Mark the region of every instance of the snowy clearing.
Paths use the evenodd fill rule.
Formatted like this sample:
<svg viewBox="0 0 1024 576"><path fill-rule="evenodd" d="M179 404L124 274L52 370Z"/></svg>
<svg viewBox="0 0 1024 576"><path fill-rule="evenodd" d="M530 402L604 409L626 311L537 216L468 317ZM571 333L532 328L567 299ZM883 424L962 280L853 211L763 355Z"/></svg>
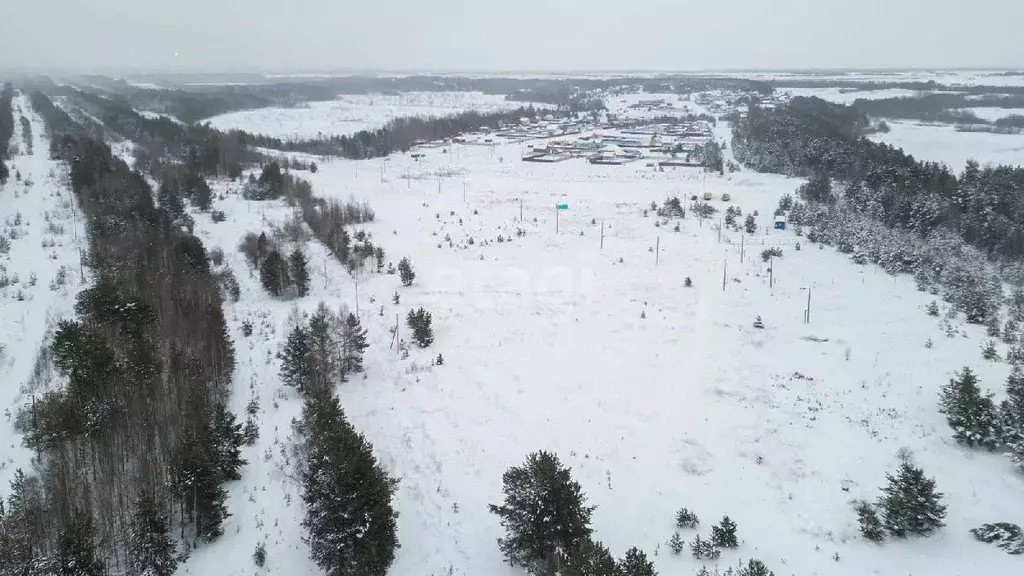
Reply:
<svg viewBox="0 0 1024 576"><path fill-rule="evenodd" d="M441 116L471 110L489 112L529 106L528 102L506 101L503 95L492 95L475 92L408 92L395 95L344 95L333 101L309 103L305 106L293 108L265 108L234 112L210 118L208 122L215 128L223 130L237 129L284 139L305 139L350 134L363 130L380 128L387 122L397 117L412 116ZM535 108L547 105L534 103Z"/></svg>
<svg viewBox="0 0 1024 576"><path fill-rule="evenodd" d="M0 284L10 284L0 289L0 383L0 408L3 412L0 429L0 484L5 492L17 467L29 470L32 453L21 444L21 435L14 431L14 418L17 412L31 405L33 398L22 388L32 379L41 348L48 345L49 333L60 319L74 315L73 306L77 292L83 288L81 275L87 271L79 265L79 249L88 250L83 217L74 206L73 196L67 184L67 169L60 162L49 159L49 143L43 121L31 107L27 96L21 95L14 99L14 115L17 129L13 138L20 152L10 163L12 178L0 188L0 230L11 246L8 254L0 253ZM32 127L31 154L21 136L20 116L28 117ZM45 381L48 370L37 373ZM14 177L15 172L21 173L20 181Z"/></svg>
<svg viewBox="0 0 1024 576"><path fill-rule="evenodd" d="M644 165L594 166L575 160L549 165L520 162L520 146L456 146L451 155L432 148L418 162L407 155L369 161L328 161L311 178L317 194L370 201L378 220L363 227L394 263L409 255L418 275L412 288L402 288L396 276L366 271L357 284L314 240L305 245L314 274L312 295L289 303L271 300L236 248L243 234L279 227L292 213L282 202L245 202L234 184L219 183L214 208L228 215L222 224L196 214L197 230L209 249L220 247L242 286L241 302L225 306L239 358L231 409L240 413L253 392L261 399L260 440L243 454L251 462L231 489L226 534L219 542L196 550L184 574L249 574L255 543L267 540L268 573L316 574L300 529L303 512L287 451L291 422L302 410L298 393L280 385L277 358L293 308L311 312L319 300L356 311L370 334L365 373L336 388L352 423L371 440L382 463L401 480L397 500L401 548L390 575L521 575L503 563L495 541L503 533L486 505L501 500L501 474L536 449L556 451L595 504L594 534L620 556L630 545L646 549L662 574L694 574L702 563L667 553L675 509L685 505L700 514L703 530L727 513L739 524L740 549L724 553L720 566L756 556L781 575L939 574L1013 573L1020 560L973 540L967 530L984 522L1019 519L1024 513L1024 484L1005 458L957 447L937 406L938 388L965 363L978 370L983 386L1000 391L1009 367L980 359L984 327L965 326L951 339L922 309L933 297L915 290L911 277L895 278L804 241L791 231L766 230L779 196L793 191L800 181L748 172L707 177L706 188L721 211L725 191L745 213L759 211L757 235L717 230L718 219L671 221L660 227L643 210L674 195L687 198L705 191L704 174L695 168L656 172ZM948 525L932 538L874 545L860 539L850 501L875 495L905 447L946 495ZM403 359L390 346L389 326L419 305L434 315L435 344ZM759 251L770 245L784 248L770 281ZM288 129L289 112L279 111L260 132ZM245 318L257 326L249 339L240 334ZM812 293L810 324L802 322L809 289ZM556 224L555 203L569 204ZM764 331L751 327L758 314L764 318ZM729 126L721 123L716 137L727 137ZM445 365L430 365L439 352Z"/></svg>
<svg viewBox="0 0 1024 576"><path fill-rule="evenodd" d="M996 164L1019 165L1024 164L1024 134L999 134L983 132L958 132L952 124L929 124L907 121L887 121L891 129L888 133L870 135L871 140L888 142L918 159L945 163L958 174L962 170L967 160L973 158L983 165L987 163Z"/></svg>

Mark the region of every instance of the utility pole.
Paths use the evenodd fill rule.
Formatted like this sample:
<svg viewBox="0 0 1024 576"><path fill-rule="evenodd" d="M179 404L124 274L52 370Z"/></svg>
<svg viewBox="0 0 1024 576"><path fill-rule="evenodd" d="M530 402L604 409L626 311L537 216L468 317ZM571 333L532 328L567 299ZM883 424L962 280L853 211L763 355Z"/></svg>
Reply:
<svg viewBox="0 0 1024 576"><path fill-rule="evenodd" d="M773 274L774 270L773 261L773 256L771 256L769 262L769 270L770 284L770 288L774 287L773 286Z"/></svg>
<svg viewBox="0 0 1024 576"><path fill-rule="evenodd" d="M521 224L523 221L523 202L522 198L519 199L520 207L520 218L519 220ZM557 214L557 210L556 208L556 212Z"/></svg>
<svg viewBox="0 0 1024 576"><path fill-rule="evenodd" d="M810 319L811 292L811 287L809 286L807 287L808 292L807 307L805 312L804 321L805 323L809 323Z"/></svg>
<svg viewBox="0 0 1024 576"><path fill-rule="evenodd" d="M744 258L745 238L745 234L741 236L741 263L743 262Z"/></svg>
<svg viewBox="0 0 1024 576"><path fill-rule="evenodd" d="M600 244L601 249L603 249L604 229L604 222L602 219L601 223Z"/></svg>
<svg viewBox="0 0 1024 576"><path fill-rule="evenodd" d="M660 264L659 263L660 257L660 236L656 238L656 265Z"/></svg>
<svg viewBox="0 0 1024 576"><path fill-rule="evenodd" d="M558 233L559 229L559 213L558 206L556 203L556 234Z"/></svg>
<svg viewBox="0 0 1024 576"><path fill-rule="evenodd" d="M724 292L726 288L727 270L727 260L724 260L723 263L724 266L723 271L723 275L722 286L723 292Z"/></svg>
<svg viewBox="0 0 1024 576"><path fill-rule="evenodd" d="M358 319L360 315L359 308L358 283L358 278L354 276L355 282L355 300L356 316Z"/></svg>
<svg viewBox="0 0 1024 576"><path fill-rule="evenodd" d="M721 236L723 224L723 222L724 221L720 220L720 225L718 231L718 243L721 243Z"/></svg>

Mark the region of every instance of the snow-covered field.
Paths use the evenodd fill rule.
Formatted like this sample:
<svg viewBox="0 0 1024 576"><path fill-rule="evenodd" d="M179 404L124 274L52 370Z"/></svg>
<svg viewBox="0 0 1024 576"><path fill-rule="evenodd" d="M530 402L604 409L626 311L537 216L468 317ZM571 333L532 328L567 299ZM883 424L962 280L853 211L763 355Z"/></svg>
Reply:
<svg viewBox="0 0 1024 576"><path fill-rule="evenodd" d="M858 99L880 99L900 97L912 97L921 94L920 92L902 89L870 90L864 90L850 91L846 89L834 88L783 88L778 91L794 96L817 97L829 101L844 104L851 104Z"/></svg>
<svg viewBox="0 0 1024 576"><path fill-rule="evenodd" d="M471 110L490 112L527 106L531 103L507 101L503 95L493 95L476 92L408 92L395 95L343 95L332 101L310 103L302 107L290 108L267 108L234 112L217 116L208 120L213 127L223 130L238 129L285 139L301 139L350 134L366 129L377 129L393 118L407 116L441 116ZM546 107L543 103L534 107Z"/></svg>
<svg viewBox="0 0 1024 576"><path fill-rule="evenodd" d="M967 110L984 120L993 121L1013 115L1024 115L1024 108L968 108Z"/></svg>
<svg viewBox="0 0 1024 576"><path fill-rule="evenodd" d="M908 121L887 121L891 129L889 133L871 135L871 140L884 141L902 149L918 159L945 163L958 173L962 170L967 160L972 158L983 164L990 163L995 164L1024 165L1024 134L998 134L982 132L958 132L952 124L930 124Z"/></svg>
<svg viewBox="0 0 1024 576"><path fill-rule="evenodd" d="M1024 483L1001 456L967 451L955 445L936 405L939 387L965 363L980 373L983 385L1000 391L1009 367L981 360L982 328L966 326L952 339L922 309L933 297L916 291L910 278L895 278L804 242L790 231L765 231L779 196L794 189L799 181L745 172L706 179L720 209L723 191L746 213L758 209L760 232L741 241L742 233L716 230L717 220L688 219L659 226L642 212L651 202L703 192L703 172L683 169L655 172L640 165L595 167L576 160L550 165L521 163L516 145L488 149L467 146L451 157L434 149L418 162L405 155L383 160L326 162L312 179L318 194L369 200L378 220L363 227L394 261L409 255L419 275L412 288L402 288L396 276L365 272L358 282L358 312L370 336L366 375L337 386L349 419L372 441L383 464L401 480L398 496L400 550L392 576L522 574L502 563L495 541L502 531L486 506L501 499L501 473L536 449L554 450L567 462L595 505L594 533L618 555L634 544L648 551L662 574L693 574L701 563L667 551L675 509L686 505L702 516L702 535L726 513L738 522L742 546L719 561L722 566L758 556L779 574L819 575L910 574L1008 574L1019 570L1019 559L973 540L967 530L984 522L1019 519L1024 513ZM226 307L240 359L232 407L240 413L254 390L261 400L261 436L228 503L232 513L223 540L196 551L184 574L250 574L249 556L257 542L267 540L269 573L317 574L302 540L300 494L285 456L291 420L302 408L297 393L280 385L276 359L294 308L310 312L319 301L356 310L356 282L313 240L306 247L315 270L313 295L296 301L276 302L267 297L235 248L244 232L266 230L290 216L284 203L249 203L230 193L214 204L229 215L223 224L198 215L197 228L210 249L220 246L242 284L242 300ZM949 506L948 526L931 538L874 546L859 537L850 500L874 498L904 447L937 483ZM434 315L436 342L403 360L388 345L396 318L421 305ZM776 244L786 251L776 263L772 288L759 252ZM244 319L253 318L258 330L246 340L239 328ZM555 203L569 204L555 231ZM811 323L802 322L810 289ZM760 314L766 329L751 327ZM439 352L445 365L430 366Z"/></svg>
<svg viewBox="0 0 1024 576"><path fill-rule="evenodd" d="M701 536L726 513L737 522L740 546L717 562L723 569L742 558L759 557L779 575L810 576L1015 574L1021 560L973 539L967 530L985 522L1019 522L1024 515L1024 481L1005 458L956 446L937 406L938 388L966 364L978 373L983 386L1001 393L1009 366L981 359L984 328L963 325L952 339L923 308L933 297L916 290L910 277L892 277L771 226L773 208L801 181L743 171L722 177L680 167L657 172L639 162L624 166L594 166L577 159L551 165L520 162L521 144L428 149L418 161L407 155L367 161L327 160L310 178L318 195L369 201L378 219L362 227L393 263L408 255L418 273L414 286L404 289L396 276L366 271L353 278L315 239L304 243L313 274L311 295L288 302L270 299L236 247L244 234L280 227L292 212L283 202L245 202L234 183L216 182L214 209L226 212L225 223L195 212L196 230L209 251L219 247L241 285L241 300L224 306L238 360L230 409L241 415L253 394L260 399L260 439L244 449L243 479L231 484L224 537L195 551L177 573L201 576L250 575L253 547L265 540L269 557L261 574L320 575L302 539L303 510L289 450L292 420L302 412L300 396L280 383L276 358L295 312L311 312L319 301L358 312L370 339L365 373L336 388L349 418L371 441L382 464L401 480L396 499L400 548L391 576L512 576L524 573L503 564L495 540L503 533L486 506L501 500L501 474L536 449L556 451L597 507L594 532L618 556L631 546L643 548L663 575L694 575L702 563L668 553L675 509L686 505L701 517ZM46 288L58 265L76 262L70 224L54 249L40 249L45 211L71 210L37 117L32 112L36 154L14 160L36 183L29 195L13 180L0 190L0 219L20 210L30 223L0 264L40 279L20 303L11 287L0 293L0 343L6 343L0 401L13 410L27 401L17 388L27 378L49 317L71 312L77 273L63 292ZM948 525L931 538L871 544L860 538L850 500L874 499L905 448L945 494ZM375 125L416 108L417 97L406 94L405 109L383 96L361 117L325 108L258 110L236 127L283 137L346 124ZM724 212L723 192L746 214L758 211L756 235L718 229L721 217L663 222L643 211L675 194L685 199L708 190ZM920 137L921 150L938 156L972 155L984 161L1006 161L1005 135L956 133ZM404 340L406 312L422 305L434 318L435 343L403 358L389 345L397 316ZM2 424L0 486L30 458L5 418ZM784 248L770 279L759 252L769 246ZM889 137L906 139L907 127L895 122ZM243 337L241 325L248 318L256 327L251 337ZM719 122L715 138L728 140L729 126ZM433 114L459 109L423 104ZM764 331L751 327L756 316L764 318ZM802 318L810 296L810 323Z"/></svg>
<svg viewBox="0 0 1024 576"><path fill-rule="evenodd" d="M72 316L75 296L82 287L82 274L89 272L79 265L78 251L88 249L82 215L78 213L66 181L66 169L60 162L49 160L49 145L43 121L32 109L28 97L21 95L14 99L15 134L12 139L19 151L10 164L12 176L5 185L0 186L0 232L9 242L9 253L0 253L0 285L10 283L0 289L0 410L4 411L0 424L0 493L5 493L16 468L30 469L31 452L22 446L21 437L14 431L14 418L18 411L31 405L33 399L23 388L33 375L40 348L47 344L48 333L61 318ZM32 125L32 153L22 138L20 120L21 115L28 117ZM15 179L15 172L21 173L21 180Z"/></svg>

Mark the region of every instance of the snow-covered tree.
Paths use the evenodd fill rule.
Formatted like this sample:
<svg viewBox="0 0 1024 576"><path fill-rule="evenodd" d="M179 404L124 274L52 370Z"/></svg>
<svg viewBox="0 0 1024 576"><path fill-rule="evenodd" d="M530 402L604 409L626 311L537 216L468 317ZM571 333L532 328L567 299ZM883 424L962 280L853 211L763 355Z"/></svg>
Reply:
<svg viewBox="0 0 1024 576"><path fill-rule="evenodd" d="M657 573L652 562L648 560L646 554L641 550L636 547L631 547L626 553L623 559L617 563L618 573L622 576L657 576Z"/></svg>
<svg viewBox="0 0 1024 576"><path fill-rule="evenodd" d="M334 576L385 576L394 559L398 543L396 528L398 515L391 504L398 482L390 477L374 456L371 444L351 426L345 417L337 397L328 389L319 389L306 399L300 431L303 439L304 464L302 473L303 501L306 506L306 514L302 524L307 533L311 556L321 569Z"/></svg>
<svg viewBox="0 0 1024 576"><path fill-rule="evenodd" d="M712 526L711 540L714 545L719 548L734 548L738 547L738 542L736 532L737 526L728 516L724 516L720 524L716 526Z"/></svg>
<svg viewBox="0 0 1024 576"><path fill-rule="evenodd" d="M143 494L137 501L130 536L128 558L129 566L134 574L141 576L173 576L178 564L175 554L175 543L171 537L168 519L151 495Z"/></svg>
<svg viewBox="0 0 1024 576"><path fill-rule="evenodd" d="M263 286L272 296L277 297L282 296L284 292L291 284L287 263L277 250L273 249L267 255L260 264L260 279Z"/></svg>
<svg viewBox="0 0 1024 576"><path fill-rule="evenodd" d="M946 415L948 423L953 430L955 439L970 446L980 446L994 449L999 437L998 421L991 393L983 396L976 377L969 367L965 367L960 374L940 390L940 412Z"/></svg>
<svg viewBox="0 0 1024 576"><path fill-rule="evenodd" d="M95 533L91 515L85 510L76 510L72 516L71 522L60 534L55 561L54 572L55 576L103 576L105 572L105 566L96 551Z"/></svg>
<svg viewBox="0 0 1024 576"><path fill-rule="evenodd" d="M307 259L301 249L296 248L289 257L289 266L290 278L295 287L296 293L300 298L308 295L310 287L310 277Z"/></svg>
<svg viewBox="0 0 1024 576"><path fill-rule="evenodd" d="M297 323L292 329L287 338L285 346L281 354L281 364L280 377L283 383L297 388L300 392L305 391L312 381L312 366L310 357L311 347L307 327Z"/></svg>
<svg viewBox="0 0 1024 576"><path fill-rule="evenodd" d="M416 275L411 263L407 257L403 257L398 264L398 269L401 281L404 286L410 286L415 279Z"/></svg>
<svg viewBox="0 0 1024 576"><path fill-rule="evenodd" d="M617 562L608 549L600 542L585 538L575 548L568 551L562 551L561 557L558 562L559 572L562 576L621 576L618 571Z"/></svg>
<svg viewBox="0 0 1024 576"><path fill-rule="evenodd" d="M908 461L903 461L896 476L887 474L888 485L882 488L883 493L878 500L878 507L882 510L884 517L883 524L891 536L902 538L908 535L929 535L935 530L944 526L942 521L946 514L946 506L941 503L943 494L936 491L934 479L927 478L921 469L915 467Z"/></svg>
<svg viewBox="0 0 1024 576"><path fill-rule="evenodd" d="M213 456L224 480L240 480L240 468L247 463L240 455L240 448L244 441L242 430L242 424L237 422L234 414L226 409L225 405L220 403L215 407L213 433Z"/></svg>
<svg viewBox="0 0 1024 576"><path fill-rule="evenodd" d="M721 551L709 540L701 539L698 534L690 544L691 553L695 559L717 560L721 556Z"/></svg>
<svg viewBox="0 0 1024 576"><path fill-rule="evenodd" d="M765 566L762 561L755 559L749 559L746 565L743 566L736 572L737 576L774 576L774 573Z"/></svg>
<svg viewBox="0 0 1024 576"><path fill-rule="evenodd" d="M670 549L674 555L679 555L685 547L685 542L680 536L679 532L675 532L670 540L669 539L668 545Z"/></svg>
<svg viewBox="0 0 1024 576"><path fill-rule="evenodd" d="M985 344L982 349L982 357L986 360L992 361L999 359L998 353L995 342L992 340L988 340Z"/></svg>
<svg viewBox="0 0 1024 576"><path fill-rule="evenodd" d="M554 569L558 550L575 550L591 537L590 519L594 508L586 505L586 498L579 484L571 478L570 469L562 464L556 455L542 451L530 453L523 465L510 468L503 475L504 502L500 505L489 505L490 511L498 516L506 534L498 543L504 557L511 564L525 567L531 574L550 574Z"/></svg>
<svg viewBox="0 0 1024 576"><path fill-rule="evenodd" d="M362 328L358 319L355 315L350 313L346 318L341 337L341 360L343 373L354 373L363 371L363 352L369 345L366 338L367 330Z"/></svg>
<svg viewBox="0 0 1024 576"><path fill-rule="evenodd" d="M939 316L939 308L938 303L933 299L928 305L926 309L927 313L931 316L935 317Z"/></svg>
<svg viewBox="0 0 1024 576"><path fill-rule="evenodd" d="M877 542L884 540L885 534L884 527L874 507L869 503L865 501L858 501L855 505L855 510L858 516L858 521L861 534L870 541Z"/></svg>
<svg viewBox="0 0 1024 576"><path fill-rule="evenodd" d="M433 341L434 337L432 327L432 319L430 313L425 311L422 307L416 310L410 310L407 316L407 324L413 331L413 340L421 347L428 347Z"/></svg>
<svg viewBox="0 0 1024 576"><path fill-rule="evenodd" d="M752 214L748 214L745 220L744 226L746 233L751 234L756 233L757 227L756 220Z"/></svg>
<svg viewBox="0 0 1024 576"><path fill-rule="evenodd" d="M679 528L696 528L699 524L699 519L695 513L684 507L681 507L676 514L676 526Z"/></svg>

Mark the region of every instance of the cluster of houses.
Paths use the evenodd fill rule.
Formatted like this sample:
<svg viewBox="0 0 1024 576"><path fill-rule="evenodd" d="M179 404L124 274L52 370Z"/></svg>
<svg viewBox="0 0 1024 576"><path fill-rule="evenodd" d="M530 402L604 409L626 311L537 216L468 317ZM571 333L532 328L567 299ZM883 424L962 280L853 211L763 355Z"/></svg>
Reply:
<svg viewBox="0 0 1024 576"><path fill-rule="evenodd" d="M668 166L700 165L702 157L698 152L712 137L712 129L706 122L698 121L625 128L605 128L599 126L574 138L551 139L545 142L528 146L522 157L523 161L550 163L559 162L573 158L584 158L593 164L620 165L644 158L657 158L661 164Z"/></svg>

